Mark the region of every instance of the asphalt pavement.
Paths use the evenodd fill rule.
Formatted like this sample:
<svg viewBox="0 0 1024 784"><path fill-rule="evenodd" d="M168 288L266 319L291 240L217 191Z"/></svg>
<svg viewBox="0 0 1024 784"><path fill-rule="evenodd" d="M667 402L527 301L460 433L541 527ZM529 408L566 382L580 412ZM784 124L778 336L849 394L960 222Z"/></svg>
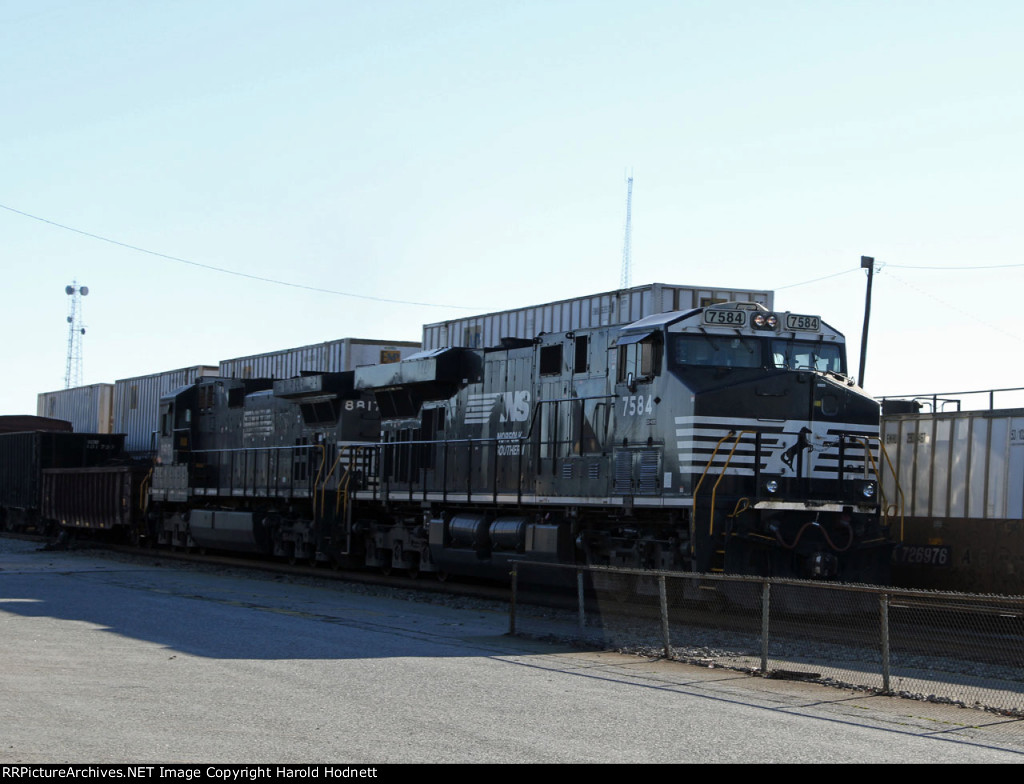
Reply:
<svg viewBox="0 0 1024 784"><path fill-rule="evenodd" d="M413 600L345 583L268 575L239 569L189 567L154 556L133 560L90 551L46 552L27 542L0 538L0 765L40 763L242 763L246 764L531 763L953 763L1024 761L1024 725L1019 721L971 709L848 692L808 683L767 680L735 672L602 651L581 650L507 635L508 617L500 606L468 606L435 596Z"/></svg>

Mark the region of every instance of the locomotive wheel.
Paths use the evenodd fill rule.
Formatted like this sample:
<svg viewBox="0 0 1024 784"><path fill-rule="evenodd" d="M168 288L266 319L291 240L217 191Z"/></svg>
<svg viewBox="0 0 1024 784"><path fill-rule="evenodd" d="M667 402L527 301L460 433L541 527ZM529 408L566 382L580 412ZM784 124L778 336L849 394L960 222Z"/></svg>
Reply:
<svg viewBox="0 0 1024 784"><path fill-rule="evenodd" d="M438 581L443 583L448 581L450 574L446 571L442 570L438 570L435 574Z"/></svg>

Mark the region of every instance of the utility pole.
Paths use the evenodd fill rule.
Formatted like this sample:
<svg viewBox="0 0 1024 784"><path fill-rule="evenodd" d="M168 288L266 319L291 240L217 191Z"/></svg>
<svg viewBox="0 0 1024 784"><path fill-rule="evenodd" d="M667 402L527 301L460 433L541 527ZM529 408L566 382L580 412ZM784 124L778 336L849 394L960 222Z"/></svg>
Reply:
<svg viewBox="0 0 1024 784"><path fill-rule="evenodd" d="M874 268L875 259L873 257L861 256L861 268L867 269L867 283L865 307L860 354L860 364L858 376L858 383L862 388L864 385L864 378L868 337L871 303Z"/></svg>
<svg viewBox="0 0 1024 784"><path fill-rule="evenodd" d="M631 204L633 181L632 174L627 178L627 192L626 215L624 243L623 249L620 285L620 289L628 289L631 285Z"/></svg>

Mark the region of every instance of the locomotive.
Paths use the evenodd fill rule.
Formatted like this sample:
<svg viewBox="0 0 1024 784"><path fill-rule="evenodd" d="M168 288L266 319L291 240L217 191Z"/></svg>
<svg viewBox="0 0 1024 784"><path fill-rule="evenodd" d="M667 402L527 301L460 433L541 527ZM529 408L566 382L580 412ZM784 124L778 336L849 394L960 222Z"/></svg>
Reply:
<svg viewBox="0 0 1024 784"><path fill-rule="evenodd" d="M444 348L422 352L396 363L280 380L207 378L166 395L160 402L159 444L140 538L167 544L262 553L305 560L439 574L501 576L517 560L886 583L893 544L890 505L880 493L879 406L848 378L843 335L816 316L770 311L758 304L732 302L650 316L625 326L602 326L507 340L488 348Z"/></svg>

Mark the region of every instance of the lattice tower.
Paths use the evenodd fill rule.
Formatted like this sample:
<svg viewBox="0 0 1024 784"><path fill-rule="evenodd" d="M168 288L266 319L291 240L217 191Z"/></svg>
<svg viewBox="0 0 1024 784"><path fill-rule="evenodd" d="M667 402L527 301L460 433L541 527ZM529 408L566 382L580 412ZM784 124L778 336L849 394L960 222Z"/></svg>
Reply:
<svg viewBox="0 0 1024 784"><path fill-rule="evenodd" d="M66 286L65 292L69 297L69 307L67 319L68 327L68 335L67 356L65 376L65 389L80 386L82 381L82 338L86 331L82 321L82 309L81 298L89 293L88 287L78 285L76 280L70 285Z"/></svg>
<svg viewBox="0 0 1024 784"><path fill-rule="evenodd" d="M627 180L627 192L626 209L625 230L620 285L620 289L628 289L631 285L631 206L633 182L633 178L631 174Z"/></svg>

